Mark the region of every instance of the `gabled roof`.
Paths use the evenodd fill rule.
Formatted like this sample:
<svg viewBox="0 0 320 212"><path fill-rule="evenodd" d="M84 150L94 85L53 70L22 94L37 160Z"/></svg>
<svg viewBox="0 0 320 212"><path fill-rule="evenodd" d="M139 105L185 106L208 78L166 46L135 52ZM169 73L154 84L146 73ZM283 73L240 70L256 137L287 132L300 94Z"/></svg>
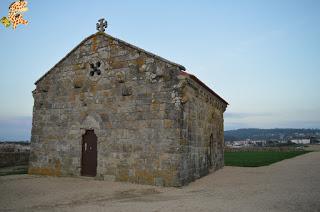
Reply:
<svg viewBox="0 0 320 212"><path fill-rule="evenodd" d="M46 76L59 64L64 60L85 42L90 39L97 35L102 35L106 37L116 41L122 44L137 50L144 53L149 56L178 67L181 71L181 74L184 75L188 76L215 96L219 99L221 100L228 105L228 102L227 102L221 97L211 89L195 76L189 73L185 72L186 68L185 67L181 65L168 60L152 53L133 45L126 42L117 38L111 36L103 32L98 32L94 34L93 34L86 38L81 42L74 48L64 57L48 71L34 83L36 84L40 81Z"/></svg>
<svg viewBox="0 0 320 212"><path fill-rule="evenodd" d="M36 84L40 81L48 74L59 64L71 54L84 43L88 40L92 38L97 35L102 35L106 37L116 41L127 46L137 50L144 53L149 56L160 60L164 62L168 63L174 66L176 66L180 68L180 70L186 70L185 67L179 64L173 62L154 54L136 46L119 39L107 34L103 32L98 32L94 34L93 34L86 38L82 41L74 48L64 57L47 72L34 83Z"/></svg>
<svg viewBox="0 0 320 212"><path fill-rule="evenodd" d="M207 90L212 94L222 101L226 104L228 105L230 104L226 101L215 92L199 79L196 76L186 72L187 71L181 71L180 74L186 76L187 76L196 82L201 86Z"/></svg>

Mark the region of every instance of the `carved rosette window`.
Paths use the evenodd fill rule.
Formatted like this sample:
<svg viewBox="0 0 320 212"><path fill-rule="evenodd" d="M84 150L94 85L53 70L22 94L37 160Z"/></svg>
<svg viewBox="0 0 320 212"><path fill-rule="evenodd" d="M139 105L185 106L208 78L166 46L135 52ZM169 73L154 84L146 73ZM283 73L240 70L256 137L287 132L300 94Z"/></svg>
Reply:
<svg viewBox="0 0 320 212"><path fill-rule="evenodd" d="M105 65L104 65L103 61L98 58L94 58L90 60L89 60L87 64L88 76L91 80L95 81L99 80L104 73L105 69Z"/></svg>
<svg viewBox="0 0 320 212"><path fill-rule="evenodd" d="M101 73L100 66L101 68L101 62L99 61L95 63L90 63L90 69L91 67L90 76L94 76L94 74L100 75Z"/></svg>

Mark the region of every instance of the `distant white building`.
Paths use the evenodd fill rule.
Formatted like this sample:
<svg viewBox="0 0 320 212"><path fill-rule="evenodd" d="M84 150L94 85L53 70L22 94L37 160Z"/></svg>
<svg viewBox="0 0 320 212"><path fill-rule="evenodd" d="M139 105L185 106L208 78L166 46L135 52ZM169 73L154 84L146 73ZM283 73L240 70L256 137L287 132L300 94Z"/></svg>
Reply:
<svg viewBox="0 0 320 212"><path fill-rule="evenodd" d="M291 141L292 143L301 144L310 144L310 139L292 139Z"/></svg>
<svg viewBox="0 0 320 212"><path fill-rule="evenodd" d="M230 142L230 141L225 142L225 146L233 148L249 147L254 146L263 146L267 143L266 142L265 140L252 140L248 139L246 140L242 140Z"/></svg>

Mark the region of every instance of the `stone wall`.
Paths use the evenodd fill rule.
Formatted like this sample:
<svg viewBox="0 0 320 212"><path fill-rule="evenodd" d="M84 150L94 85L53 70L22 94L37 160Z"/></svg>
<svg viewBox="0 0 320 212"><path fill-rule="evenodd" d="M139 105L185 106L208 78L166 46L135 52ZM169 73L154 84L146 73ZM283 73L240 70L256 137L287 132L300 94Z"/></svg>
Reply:
<svg viewBox="0 0 320 212"><path fill-rule="evenodd" d="M223 149L224 145L223 134L223 113L225 110L227 105L220 100L194 81L190 79L186 79L185 86L182 91L182 101L183 103L181 125L181 137L182 159L179 171L179 176L183 184L187 183L207 174L210 171L216 170L224 166L224 160ZM212 140L212 150L210 150L210 140Z"/></svg>
<svg viewBox="0 0 320 212"><path fill-rule="evenodd" d="M0 152L29 152L30 150L30 143L26 142L0 142Z"/></svg>
<svg viewBox="0 0 320 212"><path fill-rule="evenodd" d="M177 76L180 71L178 67L162 61L104 35L97 34L84 42L63 60L59 63L39 81L33 94L35 102L34 104L30 162L29 173L61 176L80 175L81 163L81 147L82 137L86 129L93 129L98 138L98 157L97 178L101 178L147 184L153 184L169 186L176 186L180 185L177 174L180 158L178 150L179 128L177 120L178 115L172 95L173 88L178 82ZM101 75L90 76L90 63L95 64L101 62Z"/></svg>
<svg viewBox="0 0 320 212"><path fill-rule="evenodd" d="M7 167L11 166L24 165L28 164L29 158L29 151L24 151L26 152L0 152L0 167Z"/></svg>

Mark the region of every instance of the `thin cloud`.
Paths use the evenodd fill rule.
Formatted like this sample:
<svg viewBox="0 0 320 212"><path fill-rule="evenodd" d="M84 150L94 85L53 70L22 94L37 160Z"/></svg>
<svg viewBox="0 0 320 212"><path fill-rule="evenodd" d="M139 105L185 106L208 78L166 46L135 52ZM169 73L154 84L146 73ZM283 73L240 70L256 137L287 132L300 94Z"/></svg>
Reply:
<svg viewBox="0 0 320 212"><path fill-rule="evenodd" d="M0 118L0 140L3 141L15 141L26 140L30 140L31 132L32 121L32 117L24 116L20 116L22 117L4 117Z"/></svg>
<svg viewBox="0 0 320 212"><path fill-rule="evenodd" d="M225 118L240 119L246 118L257 117L263 117L273 115L270 113L243 113L239 112L241 113L231 112L226 112L224 115Z"/></svg>

